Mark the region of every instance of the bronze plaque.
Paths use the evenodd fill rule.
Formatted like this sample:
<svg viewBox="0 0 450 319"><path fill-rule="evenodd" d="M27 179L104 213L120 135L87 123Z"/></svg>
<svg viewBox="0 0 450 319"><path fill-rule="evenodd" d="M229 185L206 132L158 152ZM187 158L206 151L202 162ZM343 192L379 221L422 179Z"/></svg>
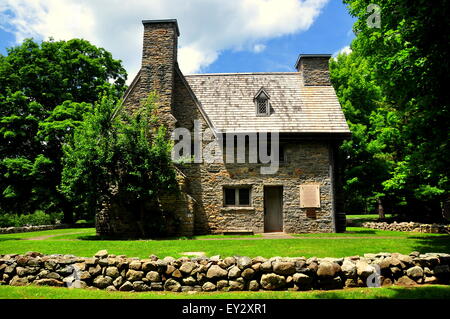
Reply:
<svg viewBox="0 0 450 319"><path fill-rule="evenodd" d="M300 207L303 208L320 208L320 186L317 184L312 184L310 185L300 185Z"/></svg>

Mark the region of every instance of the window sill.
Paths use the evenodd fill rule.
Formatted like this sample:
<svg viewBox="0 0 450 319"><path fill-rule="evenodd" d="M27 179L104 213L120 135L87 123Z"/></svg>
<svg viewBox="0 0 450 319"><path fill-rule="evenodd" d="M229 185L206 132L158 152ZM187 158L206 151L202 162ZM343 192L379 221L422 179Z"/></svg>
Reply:
<svg viewBox="0 0 450 319"><path fill-rule="evenodd" d="M246 206L228 206L226 207L221 207L221 211L226 212L236 211L249 212L254 212L255 210L255 208L254 207Z"/></svg>

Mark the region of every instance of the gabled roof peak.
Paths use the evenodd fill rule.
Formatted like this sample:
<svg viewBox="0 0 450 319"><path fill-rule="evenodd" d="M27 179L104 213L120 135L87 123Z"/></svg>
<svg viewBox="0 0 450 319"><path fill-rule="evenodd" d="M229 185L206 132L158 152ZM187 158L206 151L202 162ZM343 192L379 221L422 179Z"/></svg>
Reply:
<svg viewBox="0 0 450 319"><path fill-rule="evenodd" d="M269 95L264 87L261 87L257 92L254 97L254 99L256 99L261 97L263 98L270 99L270 95Z"/></svg>

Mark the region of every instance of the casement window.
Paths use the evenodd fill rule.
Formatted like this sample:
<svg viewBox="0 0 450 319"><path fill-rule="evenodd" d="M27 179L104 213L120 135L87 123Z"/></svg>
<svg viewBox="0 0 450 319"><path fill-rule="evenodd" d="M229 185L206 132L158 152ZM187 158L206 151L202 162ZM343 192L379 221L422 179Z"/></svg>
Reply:
<svg viewBox="0 0 450 319"><path fill-rule="evenodd" d="M259 116L269 116L270 114L270 105L269 101L270 97L266 91L262 87L257 93L254 98L256 109L256 115Z"/></svg>
<svg viewBox="0 0 450 319"><path fill-rule="evenodd" d="M224 206L251 206L251 188L249 187L224 187Z"/></svg>

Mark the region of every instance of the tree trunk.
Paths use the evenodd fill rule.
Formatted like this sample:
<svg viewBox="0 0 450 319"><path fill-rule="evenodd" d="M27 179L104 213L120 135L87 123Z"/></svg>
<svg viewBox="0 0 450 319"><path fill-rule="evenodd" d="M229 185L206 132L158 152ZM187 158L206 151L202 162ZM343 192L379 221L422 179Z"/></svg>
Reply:
<svg viewBox="0 0 450 319"><path fill-rule="evenodd" d="M63 212L63 218L62 222L65 224L74 224L73 208L71 204L64 198L60 198L60 202L61 208Z"/></svg>
<svg viewBox="0 0 450 319"><path fill-rule="evenodd" d="M378 212L379 218L380 220L385 219L384 207L383 206L382 202L380 198L377 199L378 207Z"/></svg>

